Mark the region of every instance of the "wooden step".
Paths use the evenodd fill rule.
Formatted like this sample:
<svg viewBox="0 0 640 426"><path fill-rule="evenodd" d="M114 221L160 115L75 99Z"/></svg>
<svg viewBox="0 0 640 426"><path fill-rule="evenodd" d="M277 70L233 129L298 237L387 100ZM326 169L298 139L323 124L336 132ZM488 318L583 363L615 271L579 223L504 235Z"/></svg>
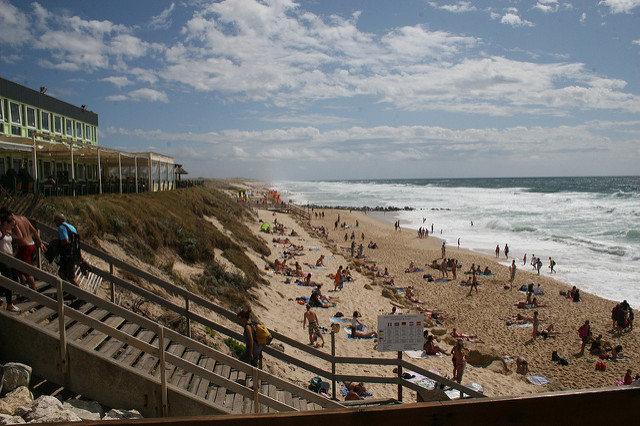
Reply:
<svg viewBox="0 0 640 426"><path fill-rule="evenodd" d="M100 348L99 352L111 358L115 358L119 352L126 344L115 338L111 338L107 343ZM128 334L134 336L140 328L137 324L128 322L120 327L120 331Z"/></svg>

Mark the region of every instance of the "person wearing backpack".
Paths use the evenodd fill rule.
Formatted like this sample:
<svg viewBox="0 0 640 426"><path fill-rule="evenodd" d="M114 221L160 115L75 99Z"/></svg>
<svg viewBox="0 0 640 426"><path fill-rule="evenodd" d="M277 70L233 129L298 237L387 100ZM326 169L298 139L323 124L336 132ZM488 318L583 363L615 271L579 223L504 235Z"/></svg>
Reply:
<svg viewBox="0 0 640 426"><path fill-rule="evenodd" d="M79 240L78 234L76 228L67 222L65 216L61 213L57 213L54 218L54 222L58 229L59 247L60 258L59 263L59 269L58 273L61 278L77 286L79 286L75 278L75 267L80 255L78 246Z"/></svg>
<svg viewBox="0 0 640 426"><path fill-rule="evenodd" d="M240 360L250 364L255 367L259 367L259 362L262 356L262 346L258 344L255 329L251 319L251 308L249 306L237 313L238 318L244 329L245 347L246 345L245 352L241 355Z"/></svg>

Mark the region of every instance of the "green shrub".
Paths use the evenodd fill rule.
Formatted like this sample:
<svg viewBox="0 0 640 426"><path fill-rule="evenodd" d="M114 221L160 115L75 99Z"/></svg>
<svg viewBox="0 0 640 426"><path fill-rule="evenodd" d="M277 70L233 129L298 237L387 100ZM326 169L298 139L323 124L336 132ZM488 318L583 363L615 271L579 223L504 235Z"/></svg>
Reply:
<svg viewBox="0 0 640 426"><path fill-rule="evenodd" d="M242 344L231 338L226 338L225 340L224 338L224 343L230 348L234 357L239 358L240 358L245 351L245 345Z"/></svg>

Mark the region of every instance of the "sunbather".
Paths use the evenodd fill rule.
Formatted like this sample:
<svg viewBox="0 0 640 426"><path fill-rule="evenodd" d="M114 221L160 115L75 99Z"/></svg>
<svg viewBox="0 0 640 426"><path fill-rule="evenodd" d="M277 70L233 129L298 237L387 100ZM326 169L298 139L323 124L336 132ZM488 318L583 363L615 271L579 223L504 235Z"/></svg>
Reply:
<svg viewBox="0 0 640 426"><path fill-rule="evenodd" d="M445 351L436 344L434 340L434 336L430 334L427 338L426 342L424 343L423 348L427 355L436 355L439 353L445 353Z"/></svg>

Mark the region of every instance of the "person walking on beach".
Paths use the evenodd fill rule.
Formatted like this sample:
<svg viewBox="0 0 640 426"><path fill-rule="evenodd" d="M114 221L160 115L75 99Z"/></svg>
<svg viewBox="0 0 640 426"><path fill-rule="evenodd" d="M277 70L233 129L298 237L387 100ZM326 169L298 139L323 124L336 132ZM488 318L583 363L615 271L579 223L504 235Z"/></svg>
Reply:
<svg viewBox="0 0 640 426"><path fill-rule="evenodd" d="M526 265L527 258L527 254L525 253L523 257L523 266Z"/></svg>
<svg viewBox="0 0 640 426"><path fill-rule="evenodd" d="M498 245L496 245L495 254L497 259L499 256L500 250L500 246Z"/></svg>
<svg viewBox="0 0 640 426"><path fill-rule="evenodd" d="M512 288L514 279L515 279L517 266L516 268L515 260L512 260L512 263L510 267L509 266L510 278L510 284L511 282L510 288Z"/></svg>
<svg viewBox="0 0 640 426"><path fill-rule="evenodd" d="M337 291L338 289L342 289L342 269L343 269L342 265L340 265L334 277L334 291Z"/></svg>
<svg viewBox="0 0 640 426"><path fill-rule="evenodd" d="M445 259L446 251L445 241L444 243L443 241L441 248L442 259Z"/></svg>
<svg viewBox="0 0 640 426"><path fill-rule="evenodd" d="M554 269L556 263L555 262L550 256L549 259L549 263L550 273L556 273L556 271Z"/></svg>
<svg viewBox="0 0 640 426"><path fill-rule="evenodd" d="M506 243L504 249L505 258L508 259L509 249L508 245Z"/></svg>
<svg viewBox="0 0 640 426"><path fill-rule="evenodd" d="M589 320L586 320L584 324L578 329L578 333L581 340L581 349L579 353L583 354L586 345L593 340Z"/></svg>
<svg viewBox="0 0 640 426"><path fill-rule="evenodd" d="M451 351L453 367L453 378L457 383L461 383L462 378L466 364L466 351L463 340L458 340L454 346Z"/></svg>
<svg viewBox="0 0 640 426"><path fill-rule="evenodd" d="M477 281L476 272L474 269L472 272L472 280L469 292L466 297L470 297L475 286L476 294L478 294L478 285Z"/></svg>
<svg viewBox="0 0 640 426"><path fill-rule="evenodd" d="M536 266L537 272L537 274L540 275L540 271L542 266L542 260L539 258L537 258Z"/></svg>
<svg viewBox="0 0 640 426"><path fill-rule="evenodd" d="M306 303L306 311L303 318L303 330L308 322L308 328L310 343L312 346L316 341L318 337L322 340L322 347L325 343L323 337L320 331L319 326L318 319L316 313L312 310L310 305Z"/></svg>

